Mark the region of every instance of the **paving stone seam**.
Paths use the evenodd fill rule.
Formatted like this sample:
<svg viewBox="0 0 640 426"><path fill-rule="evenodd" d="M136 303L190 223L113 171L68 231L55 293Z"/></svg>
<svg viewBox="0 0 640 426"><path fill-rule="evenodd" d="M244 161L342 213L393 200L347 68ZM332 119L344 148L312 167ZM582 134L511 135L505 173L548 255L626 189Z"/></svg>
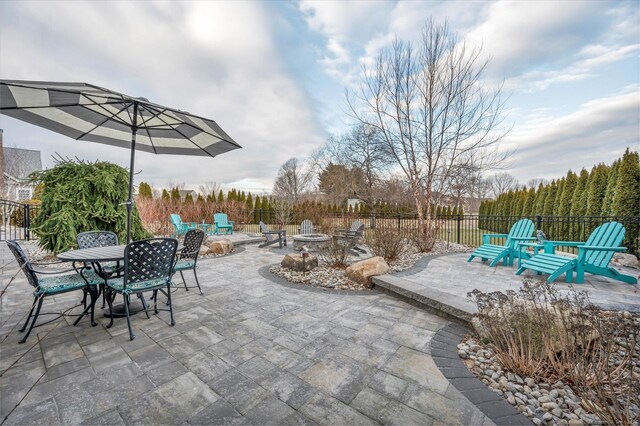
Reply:
<svg viewBox="0 0 640 426"><path fill-rule="evenodd" d="M519 412L501 397L491 390L471 373L457 353L457 343L452 340L452 336L457 336L459 341L471 331L456 324L449 324L438 331L432 339L432 357L438 368L445 377L458 391L497 425L511 425L515 424L528 425L534 424L528 418ZM433 349L434 343L438 349Z"/></svg>

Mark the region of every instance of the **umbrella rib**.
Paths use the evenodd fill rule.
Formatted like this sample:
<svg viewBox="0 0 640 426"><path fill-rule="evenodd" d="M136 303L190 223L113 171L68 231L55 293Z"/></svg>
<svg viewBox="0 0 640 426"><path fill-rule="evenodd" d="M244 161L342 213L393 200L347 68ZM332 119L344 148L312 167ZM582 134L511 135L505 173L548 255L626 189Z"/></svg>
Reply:
<svg viewBox="0 0 640 426"><path fill-rule="evenodd" d="M236 143L223 138L216 134L211 133L195 125L185 122L183 119L180 123L216 138L220 141L230 143L239 147L241 147ZM174 128L180 135L184 137L188 140L193 143L199 148L205 150L201 147L176 129ZM165 111L177 112L169 108L164 108L164 112ZM168 126L172 126L172 125L158 117L162 121ZM192 115L181 111L178 113L184 114L188 116L192 116ZM207 120L200 117L194 116L193 117L206 121ZM147 109L151 109L147 105Z"/></svg>
<svg viewBox="0 0 640 426"><path fill-rule="evenodd" d="M208 155L212 157L216 157L215 156L211 154L188 137L182 132L176 128L174 130L178 133L184 138L193 144L198 148L203 151ZM163 122L167 125L170 125L160 117L158 115L158 119ZM193 126L191 126L205 133L209 134L209 133L197 127ZM222 139L218 137L218 138L221 142L223 140ZM184 124L189 125L189 124L182 121ZM210 135L216 137L218 136L215 135Z"/></svg>
<svg viewBox="0 0 640 426"><path fill-rule="evenodd" d="M1 110L18 110L33 109L56 108L74 107L79 106L84 106L81 104L73 103L75 104L54 105L56 106L46 105L33 106L11 107L0 107ZM95 105L112 105L119 104L123 102L123 100L119 100L115 102L96 103L94 102ZM86 97L83 93L82 95Z"/></svg>
<svg viewBox="0 0 640 426"><path fill-rule="evenodd" d="M85 132L77 138L74 139L79 140L80 140L88 134L92 132L107 122L111 119L112 119L118 114L122 111L122 109L110 117L106 117L105 120L100 123L96 125L90 130L86 132ZM128 106L124 107L128 109ZM124 122L121 123L125 124Z"/></svg>
<svg viewBox="0 0 640 426"><path fill-rule="evenodd" d="M148 126L144 125L144 123L147 121L143 121L143 127L142 127L145 131L146 132L149 139L149 141L154 152L154 154L158 155L158 153L153 141L153 139L150 134ZM139 105L142 106L144 109L149 110L144 104Z"/></svg>

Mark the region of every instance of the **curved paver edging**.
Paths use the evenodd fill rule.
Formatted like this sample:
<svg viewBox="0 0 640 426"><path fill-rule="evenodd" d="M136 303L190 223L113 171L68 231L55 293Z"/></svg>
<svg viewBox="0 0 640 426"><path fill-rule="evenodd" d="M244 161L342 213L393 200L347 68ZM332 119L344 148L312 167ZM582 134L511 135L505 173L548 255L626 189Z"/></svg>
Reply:
<svg viewBox="0 0 640 426"><path fill-rule="evenodd" d="M470 330L457 324L449 324L438 331L434 336L431 342L431 355L436 365L449 382L483 413L498 425L532 425L533 423L501 397L490 389L475 376L471 373L457 353L457 346L465 335L469 334Z"/></svg>
<svg viewBox="0 0 640 426"><path fill-rule="evenodd" d="M455 254L457 253L441 253L443 254L431 255L426 255L416 261L413 266L407 269L400 271L391 273L390 275L401 277L406 276L413 275L423 271L427 267L429 262L434 259L445 256Z"/></svg>
<svg viewBox="0 0 640 426"><path fill-rule="evenodd" d="M278 266L281 264L277 263L276 264L266 265L258 269L258 273L264 278L269 280L277 284L291 288L314 292L329 292L333 294L356 295L363 295L380 294L380 291L376 290L355 290L333 289L314 285L293 283L281 277L277 276L270 272L270 268L274 266Z"/></svg>

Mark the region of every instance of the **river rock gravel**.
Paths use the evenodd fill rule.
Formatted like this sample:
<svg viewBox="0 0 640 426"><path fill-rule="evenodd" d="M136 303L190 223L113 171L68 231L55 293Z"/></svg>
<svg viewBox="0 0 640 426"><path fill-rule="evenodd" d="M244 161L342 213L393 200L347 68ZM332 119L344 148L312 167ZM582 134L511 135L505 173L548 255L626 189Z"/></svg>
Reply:
<svg viewBox="0 0 640 426"><path fill-rule="evenodd" d="M457 346L458 354L470 370L474 374L493 391L499 394L518 410L530 419L535 425L600 425L604 422L595 415L589 413L584 410L581 397L577 395L569 384L562 381L551 383L540 382L528 377L522 377L503 369L490 346L482 344L476 337L469 337ZM622 357L626 356L624 343L619 341L618 351L611 353L610 361L614 365L619 365ZM633 373L636 377L640 377L640 342L636 342L636 350L632 359L633 365ZM640 425L640 408L636 403L629 401L633 419L631 425ZM640 317L625 311L620 313L624 321L630 321L633 326L640 328ZM601 311L601 315L614 315L614 312Z"/></svg>

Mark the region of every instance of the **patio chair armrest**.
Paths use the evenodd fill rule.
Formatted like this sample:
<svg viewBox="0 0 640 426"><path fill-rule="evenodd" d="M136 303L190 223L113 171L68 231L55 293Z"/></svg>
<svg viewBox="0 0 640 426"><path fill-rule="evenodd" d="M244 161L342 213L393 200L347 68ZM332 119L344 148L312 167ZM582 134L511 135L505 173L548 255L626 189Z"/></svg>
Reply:
<svg viewBox="0 0 640 426"><path fill-rule="evenodd" d="M545 240L544 243L546 245L556 246L567 247L577 247L586 244L585 242L581 242L563 241L557 241Z"/></svg>
<svg viewBox="0 0 640 426"><path fill-rule="evenodd" d="M526 241L535 240L538 238L531 236L533 237L513 237L510 239L517 241Z"/></svg>
<svg viewBox="0 0 640 426"><path fill-rule="evenodd" d="M558 241L549 241L547 240L543 242L544 248L544 253L551 253L551 254L555 253L555 247L577 247L584 246L585 242Z"/></svg>
<svg viewBox="0 0 640 426"><path fill-rule="evenodd" d="M75 272L79 272L79 270L83 270L85 268L72 268L68 269L51 271L35 269L35 267L33 270L36 274L51 275L61 274L73 271Z"/></svg>
<svg viewBox="0 0 640 426"><path fill-rule="evenodd" d="M493 238L507 238L508 236L508 234L482 234L482 238L483 244L490 244L490 240Z"/></svg>
<svg viewBox="0 0 640 426"><path fill-rule="evenodd" d="M229 223L232 227L234 225L234 221L228 221L228 225Z"/></svg>
<svg viewBox="0 0 640 426"><path fill-rule="evenodd" d="M590 246L579 246L578 249L580 251L592 250L597 251L605 251L622 252L627 251L627 247L610 247Z"/></svg>
<svg viewBox="0 0 640 426"><path fill-rule="evenodd" d="M185 222L185 224L189 227L195 227L197 224L197 222Z"/></svg>

